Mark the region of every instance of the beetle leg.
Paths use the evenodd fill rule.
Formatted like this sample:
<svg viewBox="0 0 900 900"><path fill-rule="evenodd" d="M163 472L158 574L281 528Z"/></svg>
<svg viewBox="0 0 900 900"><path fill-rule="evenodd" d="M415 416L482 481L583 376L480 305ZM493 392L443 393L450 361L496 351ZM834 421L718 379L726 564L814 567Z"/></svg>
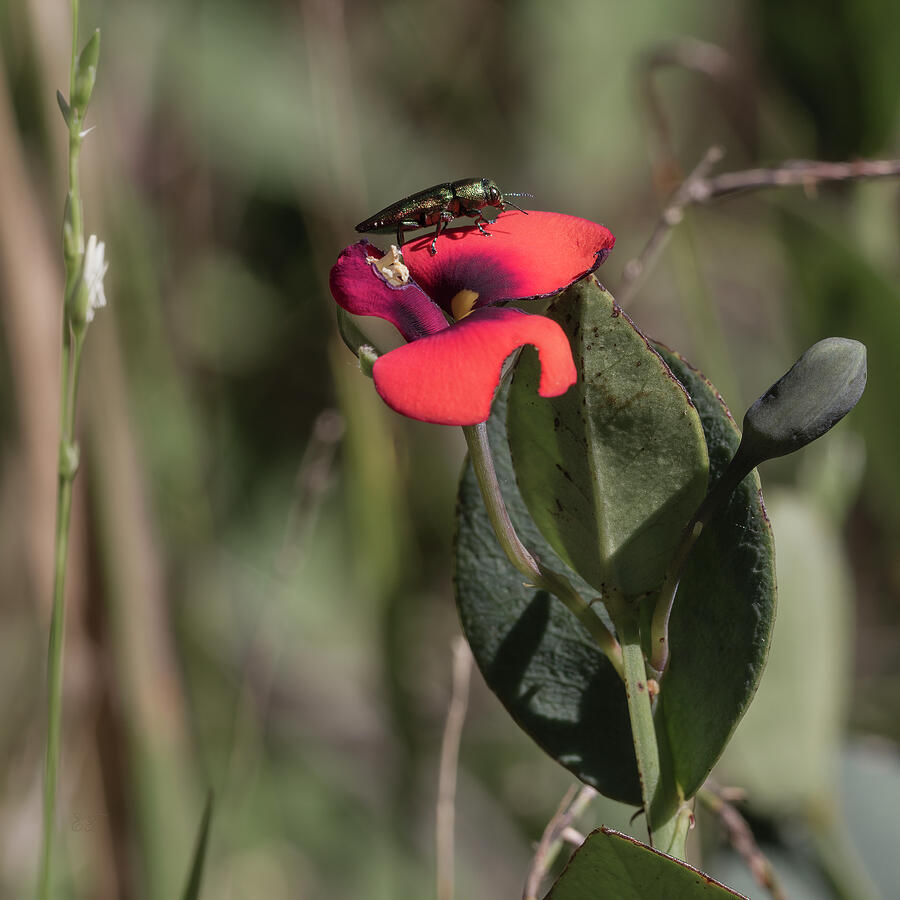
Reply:
<svg viewBox="0 0 900 900"><path fill-rule="evenodd" d="M438 237L441 232L456 216L449 210L442 210L440 217L437 221L430 248L431 255L436 255L436 242Z"/></svg>
<svg viewBox="0 0 900 900"><path fill-rule="evenodd" d="M478 228L482 235L487 236L491 236L491 233L487 231L482 223L492 224L492 221L485 218L483 214L479 213L479 218L475 220L475 224Z"/></svg>
<svg viewBox="0 0 900 900"><path fill-rule="evenodd" d="M401 219L397 224L397 245L399 249L404 244L405 231L420 228L421 224L416 221L407 219L403 220Z"/></svg>
<svg viewBox="0 0 900 900"><path fill-rule="evenodd" d="M436 255L436 240L446 223L443 217L437 221L431 244L430 251L431 255Z"/></svg>

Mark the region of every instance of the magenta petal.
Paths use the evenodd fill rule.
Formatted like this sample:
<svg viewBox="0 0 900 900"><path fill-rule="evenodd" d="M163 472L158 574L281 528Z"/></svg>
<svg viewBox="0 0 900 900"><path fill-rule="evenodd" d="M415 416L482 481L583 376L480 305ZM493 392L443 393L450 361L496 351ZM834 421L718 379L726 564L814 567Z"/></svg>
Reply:
<svg viewBox="0 0 900 900"><path fill-rule="evenodd" d="M441 309L413 282L398 286L391 285L376 271L374 265L366 258L380 258L384 252L365 241L360 241L344 250L330 272L330 288L335 301L346 310L357 315L376 316L394 324L406 340L411 341L447 328L448 323Z"/></svg>
<svg viewBox="0 0 900 900"><path fill-rule="evenodd" d="M435 256L430 253L431 235L408 242L402 249L404 260L417 284L436 302L449 313L452 299L461 289L478 293L476 307L494 305L504 301L551 295L567 287L599 266L608 255L615 242L613 234L602 225L570 215L536 211L522 212L510 210L500 215L495 223L485 226L491 237L485 237L473 226L445 230L438 238Z"/></svg>
<svg viewBox="0 0 900 900"><path fill-rule="evenodd" d="M563 394L577 379L568 339L558 324L543 316L526 314L517 309L485 308L476 311L443 331L392 350L375 361L373 375L376 389L388 405L402 414L425 422L454 425L470 425L485 421L489 416L494 393L499 381L504 360L518 347L529 344L537 348L541 364L540 395L547 397Z"/></svg>

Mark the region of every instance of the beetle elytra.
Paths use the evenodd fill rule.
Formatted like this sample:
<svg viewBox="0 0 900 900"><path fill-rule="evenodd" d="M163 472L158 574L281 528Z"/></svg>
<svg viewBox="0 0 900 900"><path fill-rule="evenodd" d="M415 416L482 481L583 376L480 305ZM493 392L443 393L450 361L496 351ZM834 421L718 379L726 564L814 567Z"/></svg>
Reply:
<svg viewBox="0 0 900 900"><path fill-rule="evenodd" d="M436 185L411 195L386 207L356 226L356 232L386 231L396 229L398 247L403 244L404 231L436 225L430 247L432 255L437 254L436 241L442 230L456 217L469 216L475 219L475 224L483 235L490 236L483 223L491 224L481 211L486 207L494 207L504 212L507 205L527 214L525 210L510 201L508 197L533 196L529 194L502 194L495 182L488 178L471 178Z"/></svg>

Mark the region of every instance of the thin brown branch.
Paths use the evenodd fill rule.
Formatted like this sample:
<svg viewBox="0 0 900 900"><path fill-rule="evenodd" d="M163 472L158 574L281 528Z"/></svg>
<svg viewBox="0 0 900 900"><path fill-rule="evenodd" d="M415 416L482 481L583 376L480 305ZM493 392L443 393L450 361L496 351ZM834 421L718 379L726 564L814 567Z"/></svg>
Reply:
<svg viewBox="0 0 900 900"><path fill-rule="evenodd" d="M900 160L860 160L841 162L832 162L812 160L788 160L775 167L755 169L726 173L696 181L690 186L688 203L707 203L715 199L733 194L766 189L799 186L809 190L821 183L841 181L855 181L900 176Z"/></svg>
<svg viewBox="0 0 900 900"><path fill-rule="evenodd" d="M753 191L801 186L810 193L821 183L854 181L900 177L900 160L865 160L838 162L807 160L788 160L774 167L749 169L710 176L709 171L722 157L721 148L712 147L704 156L690 175L683 181L664 208L651 235L640 254L626 264L619 292L619 304L624 307L635 295L643 278L657 259L673 228L683 220L685 209L693 205L707 204L715 200Z"/></svg>
<svg viewBox="0 0 900 900"><path fill-rule="evenodd" d="M581 846L585 840L585 835L570 825L560 833L559 838L565 843L577 848Z"/></svg>
<svg viewBox="0 0 900 900"><path fill-rule="evenodd" d="M693 201L694 185L703 182L710 171L723 157L724 151L718 145L709 148L693 170L674 193L664 209L640 255L627 263L623 271L623 278L619 293L618 303L624 307L634 295L639 287L643 276L654 264L662 250L673 228L682 221L685 207Z"/></svg>
<svg viewBox="0 0 900 900"><path fill-rule="evenodd" d="M455 844L454 838L456 789L460 741L467 710L473 658L465 638L457 637L452 646L453 658L451 696L442 740L436 813L436 840L437 900L453 900Z"/></svg>
<svg viewBox="0 0 900 900"><path fill-rule="evenodd" d="M773 900L787 900L787 896L780 884L770 862L760 849L746 820L727 798L729 794L728 790L720 788L708 781L698 796L702 803L718 817L725 831L730 844L744 861L758 883L769 892Z"/></svg>
<svg viewBox="0 0 900 900"><path fill-rule="evenodd" d="M556 812L546 826L535 852L527 875L523 892L523 900L536 900L540 885L565 843L583 843L583 838L571 825L584 811L597 794L597 790L585 785L576 794L574 787L570 788L564 796Z"/></svg>

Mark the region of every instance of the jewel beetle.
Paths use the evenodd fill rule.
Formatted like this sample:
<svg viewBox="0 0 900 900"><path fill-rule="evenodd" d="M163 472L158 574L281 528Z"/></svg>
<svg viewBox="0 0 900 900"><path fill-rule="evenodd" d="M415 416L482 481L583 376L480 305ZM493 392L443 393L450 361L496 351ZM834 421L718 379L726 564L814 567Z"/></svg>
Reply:
<svg viewBox="0 0 900 900"><path fill-rule="evenodd" d="M431 255L436 254L436 241L441 232L455 217L468 216L475 219L475 224L484 236L490 236L483 223L492 224L481 211L486 207L493 207L505 212L507 205L527 214L525 210L510 201L509 197L533 196L520 193L502 194L496 183L490 178L469 178L456 181L439 184L413 194L386 207L356 226L356 231L360 233L396 230L398 247L402 245L405 231L436 225L431 244Z"/></svg>

